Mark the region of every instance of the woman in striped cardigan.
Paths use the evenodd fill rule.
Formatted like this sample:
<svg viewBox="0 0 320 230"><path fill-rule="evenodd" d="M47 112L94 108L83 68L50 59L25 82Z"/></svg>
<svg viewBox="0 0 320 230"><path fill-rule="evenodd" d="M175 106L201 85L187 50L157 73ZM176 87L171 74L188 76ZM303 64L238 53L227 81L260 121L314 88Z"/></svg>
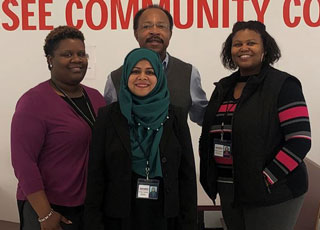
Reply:
<svg viewBox="0 0 320 230"><path fill-rule="evenodd" d="M238 22L234 25L233 30L224 43L221 55L223 64L226 68L238 71L219 81L212 95L205 114L199 148L200 152L200 181L207 194L214 202L218 193L220 197L223 216L229 230L257 230L292 230L294 226L302 204L304 195L308 188L306 168L303 159L311 147L311 136L308 112L299 80L291 75L271 67L281 56L277 43L266 31L265 25L257 21Z"/></svg>

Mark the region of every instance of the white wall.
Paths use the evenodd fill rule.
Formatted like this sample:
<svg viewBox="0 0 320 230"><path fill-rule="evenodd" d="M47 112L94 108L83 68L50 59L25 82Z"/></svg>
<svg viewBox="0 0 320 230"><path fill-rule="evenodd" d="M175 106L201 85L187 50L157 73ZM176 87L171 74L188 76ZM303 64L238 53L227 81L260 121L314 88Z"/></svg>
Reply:
<svg viewBox="0 0 320 230"><path fill-rule="evenodd" d="M0 2L13 2L9 7L18 17L20 22L18 27L11 31L6 30L1 23L9 23L10 26L15 25L5 12L4 5L0 6L0 76L1 80L0 89L1 110L0 125L0 219L14 221L18 221L15 196L16 184L17 182L13 173L10 158L10 125L16 102L25 91L39 83L49 78L49 74L43 52L44 39L48 31L39 29L39 20L38 5L46 1L46 11L51 12L51 16L45 18L46 24L56 26L66 24L65 8L69 1L65 0L54 1L50 0L36 0L28 5L28 11L35 14L29 17L29 25L36 25L36 30L28 30L22 26L22 12L26 13L26 8L22 9L22 3L27 3L27 0L13 0ZM316 0L296 1L302 3L296 6L289 0L250 0L244 2L243 20L258 19L253 6L254 1L260 5L269 3L265 12L264 21L270 34L276 39L282 51L282 58L275 66L296 76L301 80L309 110L312 128L313 145L308 157L320 164L320 123L319 90L320 80L319 59L320 45L320 2ZM204 28L197 28L197 4L198 0L170 0L170 12L176 7L172 4L181 2L181 22L185 23L190 16L186 14L186 8L191 6L193 1L194 20L191 27L186 29L174 29L170 45L168 50L171 54L195 65L201 73L203 87L209 98L213 90L213 82L230 73L222 67L219 56L222 43L230 32L233 24L237 19L238 2L233 0L219 0L218 18L219 22L217 28L210 28L205 17L204 21ZM114 30L111 29L111 5L116 1L112 0L101 0L106 4L108 12L108 21L106 26L100 30L94 30L85 25L80 29L85 33L87 47L95 47L95 55L92 51L90 61L95 73L90 79L85 79L83 83L96 88L102 93L106 79L108 73L121 65L126 54L132 49L138 47L132 32L132 17L128 29L121 29L119 20L117 20L118 28ZM303 16L304 4L306 12L310 12L310 18L314 23L313 27L307 24L303 17L298 25L292 28L285 24L283 9L289 9L292 21L295 16ZM198 140L200 133L200 127L190 123L195 153L197 157ZM93 8L95 24L99 24L101 16L99 5L95 4ZM199 185L199 204L210 204ZM73 15L75 19L84 18L84 10L76 11L74 6ZM223 29L222 22L223 17L229 18L229 26ZM122 0L123 10L126 14L128 0ZM211 8L213 0L203 0ZM222 6L222 2L229 3L229 10ZM142 1L130 0L130 2L139 2L139 9ZM85 5L89 1L80 1ZM310 10L306 7L310 2ZM284 3L291 3L285 7ZM160 1L152 1L156 4Z"/></svg>

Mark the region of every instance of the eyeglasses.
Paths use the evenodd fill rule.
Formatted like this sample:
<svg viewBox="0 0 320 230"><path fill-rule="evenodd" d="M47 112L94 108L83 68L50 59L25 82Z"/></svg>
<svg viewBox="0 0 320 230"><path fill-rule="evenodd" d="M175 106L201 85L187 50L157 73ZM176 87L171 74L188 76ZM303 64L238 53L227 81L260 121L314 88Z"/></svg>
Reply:
<svg viewBox="0 0 320 230"><path fill-rule="evenodd" d="M143 23L141 27L142 30L150 30L155 27L160 30L167 30L169 29L169 25L164 23Z"/></svg>

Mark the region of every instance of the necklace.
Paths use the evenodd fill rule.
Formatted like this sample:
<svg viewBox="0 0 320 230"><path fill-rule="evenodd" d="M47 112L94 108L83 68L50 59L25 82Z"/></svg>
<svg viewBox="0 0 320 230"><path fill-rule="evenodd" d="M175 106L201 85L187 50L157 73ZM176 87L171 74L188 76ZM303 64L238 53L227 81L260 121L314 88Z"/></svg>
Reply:
<svg viewBox="0 0 320 230"><path fill-rule="evenodd" d="M87 121L91 128L93 128L93 125L95 121L95 117L92 111L90 105L89 107L88 99L84 93L83 88L82 91L82 96L84 97L86 104L87 107L91 116L92 120L86 116L84 112L79 108L73 100L69 97L67 93L63 90L51 79L50 81L51 81L55 88L63 94L72 105L75 110Z"/></svg>

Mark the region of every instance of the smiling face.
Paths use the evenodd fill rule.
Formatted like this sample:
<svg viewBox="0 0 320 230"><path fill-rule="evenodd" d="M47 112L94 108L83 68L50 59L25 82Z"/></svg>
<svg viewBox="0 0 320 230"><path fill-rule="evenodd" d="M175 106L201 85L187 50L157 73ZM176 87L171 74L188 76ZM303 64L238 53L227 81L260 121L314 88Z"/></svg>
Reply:
<svg viewBox="0 0 320 230"><path fill-rule="evenodd" d="M140 60L131 71L128 81L128 86L130 91L135 95L141 97L143 97L147 95L153 90L156 85L157 81L157 77L156 76L153 68L149 62L150 61L144 60Z"/></svg>
<svg viewBox="0 0 320 230"><path fill-rule="evenodd" d="M150 49L158 53L163 61L165 57L166 53L167 46L168 47L171 36L172 33L170 29L170 25L168 17L161 9L154 8L150 8L145 10L140 17L138 23L138 28L134 32L135 37L139 44L141 48L145 48Z"/></svg>
<svg viewBox="0 0 320 230"><path fill-rule="evenodd" d="M264 54L264 49L263 42L261 38L260 34L252 30L247 29L241 30L236 33L232 40L231 56L234 63L238 66L240 70L240 74L243 76L258 74L260 71Z"/></svg>
<svg viewBox="0 0 320 230"><path fill-rule="evenodd" d="M86 73L88 64L87 56L85 50L85 45L81 40L77 39L65 39L60 41L57 47L54 51L52 56L48 55L48 64L52 65L51 72L51 77L56 83L64 85L74 86L79 84L83 79Z"/></svg>

